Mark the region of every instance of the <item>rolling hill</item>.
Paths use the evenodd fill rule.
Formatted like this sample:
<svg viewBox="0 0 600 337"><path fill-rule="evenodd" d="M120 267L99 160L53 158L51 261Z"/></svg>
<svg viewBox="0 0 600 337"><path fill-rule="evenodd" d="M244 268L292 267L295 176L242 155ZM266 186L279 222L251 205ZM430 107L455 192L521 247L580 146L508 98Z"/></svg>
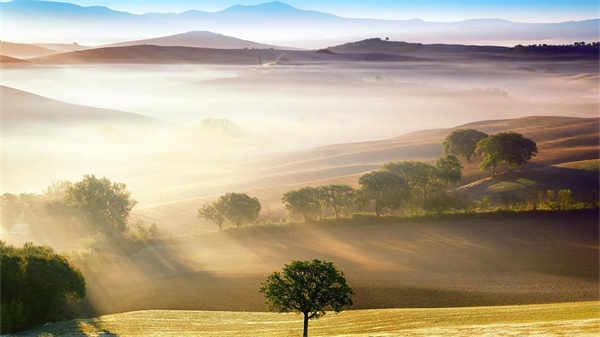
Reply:
<svg viewBox="0 0 600 337"><path fill-rule="evenodd" d="M17 63L24 63L28 62L26 61L25 60L7 56L3 55L0 55L0 63L4 63L8 64L13 63L19 64Z"/></svg>
<svg viewBox="0 0 600 337"><path fill-rule="evenodd" d="M140 45L174 46L200 48L217 49L275 49L284 50L288 48L249 41L207 31L191 31L185 33L149 39L123 42L112 44L104 47L120 47Z"/></svg>
<svg viewBox="0 0 600 337"><path fill-rule="evenodd" d="M442 309L409 309L353 310L337 314L329 313L323 318L309 322L309 336L357 336L362 337L400 335L418 337L438 336L442 337L507 335L545 335L592 336L597 330L597 326L600 322L598 315L600 308L599 302L583 302L539 305ZM76 335L123 336L180 336L184 335L207 336L264 336L269 337L282 336L293 336L301 334L301 317L291 313L285 314L249 312L215 312L154 310L131 312L50 324L22 335L25 336L39 336L45 334L57 337Z"/></svg>
<svg viewBox="0 0 600 337"><path fill-rule="evenodd" d="M458 43L473 42L490 44L499 41L537 41L546 40L569 41L595 41L598 35L598 19L552 23L524 23L498 19L481 19L452 22L429 22L417 19L407 20L390 20L346 18L322 12L300 9L281 2L270 2L254 5L238 5L214 12L191 10L180 13L158 13L134 14L98 6L85 7L63 2L39 1L21 1L0 2L0 10L3 16L5 34L20 33L24 30L37 31L39 39L46 40L60 36L74 41L114 39L114 36L123 36L123 32L143 32L147 36L160 36L185 31L212 30L235 36L242 36L247 39L259 40L265 37L285 45L308 48L321 47L335 40L339 42L377 36L389 36L393 39L413 41L435 42L448 41ZM80 30L90 32L85 36L79 35ZM41 24L45 29L39 30Z"/></svg>
<svg viewBox="0 0 600 337"><path fill-rule="evenodd" d="M4 41L0 41L0 54L16 58L27 58L43 56L52 54L57 52L55 50L36 45L32 44L13 43Z"/></svg>
<svg viewBox="0 0 600 337"><path fill-rule="evenodd" d="M0 86L1 107L3 112L1 121L2 125L3 136L25 132L30 129L53 127L83 126L88 125L93 128L104 123L150 124L158 123L153 119L137 114L70 104L50 99L27 92L4 86Z"/></svg>

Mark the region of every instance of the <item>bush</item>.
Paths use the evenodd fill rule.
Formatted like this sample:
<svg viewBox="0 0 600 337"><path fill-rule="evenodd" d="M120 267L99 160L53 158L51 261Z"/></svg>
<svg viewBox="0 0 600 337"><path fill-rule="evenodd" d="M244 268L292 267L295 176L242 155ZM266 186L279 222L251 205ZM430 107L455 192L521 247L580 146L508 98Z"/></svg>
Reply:
<svg viewBox="0 0 600 337"><path fill-rule="evenodd" d="M0 333L10 333L31 328L49 321L54 321L72 318L67 306L72 302L84 298L86 292L84 279L81 273L75 268L62 256L57 254L49 247L38 246L28 243L21 248L8 246L0 240L0 252L1 302Z"/></svg>

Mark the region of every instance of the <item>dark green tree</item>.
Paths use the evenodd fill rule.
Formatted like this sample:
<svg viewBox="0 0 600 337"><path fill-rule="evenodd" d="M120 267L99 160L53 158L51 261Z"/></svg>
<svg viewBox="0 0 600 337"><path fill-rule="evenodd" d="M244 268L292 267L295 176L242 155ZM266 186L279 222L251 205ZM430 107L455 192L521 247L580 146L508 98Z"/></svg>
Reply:
<svg viewBox="0 0 600 337"><path fill-rule="evenodd" d="M216 208L216 202L211 204L204 204L198 211L198 217L206 220L215 224L219 226L219 230L222 230L222 226L225 220L224 215Z"/></svg>
<svg viewBox="0 0 600 337"><path fill-rule="evenodd" d="M415 161L402 161L398 162L394 162L384 165L384 169L402 178L406 182L411 199L419 205L422 206L432 193L437 191L443 187L443 185L438 178L438 171L436 167L426 163Z"/></svg>
<svg viewBox="0 0 600 337"><path fill-rule="evenodd" d="M403 202L407 192L407 185L405 180L401 177L395 174L385 170L378 170L363 175L359 178L360 192L366 200L373 200L374 202L376 216L380 216L387 210L398 207Z"/></svg>
<svg viewBox="0 0 600 337"><path fill-rule="evenodd" d="M354 203L355 194L355 190L351 186L345 185L328 185L319 187L320 193L320 199L325 207L330 207L334 212L336 219L339 219L341 214L352 207Z"/></svg>
<svg viewBox="0 0 600 337"><path fill-rule="evenodd" d="M331 310L338 312L353 304L352 299L353 291L347 283L343 273L337 270L333 263L316 260L310 261L294 261L284 267L282 272L276 272L270 275L263 283L259 291L263 293L271 310L282 312L298 312L304 314L304 323L303 336L308 337L308 323L310 319L316 319L326 314L325 310Z"/></svg>
<svg viewBox="0 0 600 337"><path fill-rule="evenodd" d="M470 129L462 129L453 131L443 142L444 153L464 157L470 163L471 158L475 152L477 143L488 135L478 130Z"/></svg>
<svg viewBox="0 0 600 337"><path fill-rule="evenodd" d="M84 298L86 294L85 281L81 273L75 268L62 256L56 253L49 247L38 246L28 243L21 248L6 245L4 242L0 241L0 278L1 283L0 332L5 333L20 331L31 328L49 321L54 321L72 318L67 307L69 303Z"/></svg>
<svg viewBox="0 0 600 337"><path fill-rule="evenodd" d="M251 197L244 193L229 193L220 197L214 206L218 213L237 227L239 227L245 224L255 222L257 219L261 209L260 201L257 198Z"/></svg>
<svg viewBox="0 0 600 337"><path fill-rule="evenodd" d="M77 209L80 213L82 217L89 225L94 226L100 231L106 234L111 235L122 233L127 230L127 220L130 212L136 203L130 196L130 192L126 190L126 185L121 183L114 183L106 178L97 178L93 175L86 175L83 180L72 185L66 191L65 201L68 206Z"/></svg>
<svg viewBox="0 0 600 337"><path fill-rule="evenodd" d="M510 167L518 167L524 165L533 157L537 154L537 144L532 140L524 137L520 134L512 132L504 132L495 135L489 136L481 140L477 144L476 153L482 157L480 167L484 170L489 170L492 176L495 175L497 167L502 164L506 164Z"/></svg>
<svg viewBox="0 0 600 337"><path fill-rule="evenodd" d="M285 208L293 215L302 215L306 223L313 220L321 213L320 192L319 188L309 187L304 187L304 188L287 192L283 195L282 200Z"/></svg>

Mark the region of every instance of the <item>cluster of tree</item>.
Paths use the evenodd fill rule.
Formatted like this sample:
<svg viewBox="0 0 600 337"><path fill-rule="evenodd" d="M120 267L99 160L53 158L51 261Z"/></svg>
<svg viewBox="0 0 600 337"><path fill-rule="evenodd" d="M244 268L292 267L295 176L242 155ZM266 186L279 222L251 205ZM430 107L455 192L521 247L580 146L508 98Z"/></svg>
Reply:
<svg viewBox="0 0 600 337"><path fill-rule="evenodd" d="M533 140L523 137L521 134L512 132L504 132L493 135L488 135L482 132L471 129L463 129L452 132L445 140L443 144L444 153L459 156L470 162L475 155L481 159L480 164L481 169L489 171L494 176L498 167L505 165L512 168L522 166L537 154L537 145Z"/></svg>
<svg viewBox="0 0 600 337"><path fill-rule="evenodd" d="M56 253L50 247L37 246L28 243L21 248L7 245L2 241L0 241L1 312L0 323L0 333L10 333L31 328L49 321L54 321L72 318L72 314L68 305L84 298L86 294L85 280L80 272L68 262L66 258Z"/></svg>
<svg viewBox="0 0 600 337"><path fill-rule="evenodd" d="M571 44L554 45L550 44L540 44L522 45L520 44L515 46L514 50L518 52L537 52L541 51L546 52L585 52L598 53L600 50L600 42L591 42L587 43L584 41L579 42L575 42Z"/></svg>
<svg viewBox="0 0 600 337"><path fill-rule="evenodd" d="M204 204L198 211L198 217L214 223L218 225L221 231L226 221L238 227L246 224L255 222L258 218L261 209L261 205L258 199L243 193L229 193L222 196L216 201L212 203Z"/></svg>
<svg viewBox="0 0 600 337"><path fill-rule="evenodd" d="M330 209L337 219L346 214L357 206L357 191L348 185L326 185L328 186L306 187L285 193L281 199L286 209L293 215L301 215L307 222L322 217L325 210Z"/></svg>

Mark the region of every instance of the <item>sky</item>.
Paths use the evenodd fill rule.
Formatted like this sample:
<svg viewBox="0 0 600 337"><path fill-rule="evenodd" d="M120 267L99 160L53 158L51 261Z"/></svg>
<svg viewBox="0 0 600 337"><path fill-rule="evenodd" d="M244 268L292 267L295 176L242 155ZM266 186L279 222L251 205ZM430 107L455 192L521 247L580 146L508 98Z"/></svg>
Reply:
<svg viewBox="0 0 600 337"><path fill-rule="evenodd" d="M489 0L485 1L469 0L452 1L440 0L284 0L282 1L299 8L327 12L346 17L363 17L387 19L405 19L418 18L430 21L453 21L476 18L498 18L526 22L553 22L596 18L600 16L600 0ZM271 1L269 0L55 0L83 5L102 5L113 9L129 11L136 13L159 12L179 12L191 9L214 11L221 10L230 6L238 4L250 5Z"/></svg>

